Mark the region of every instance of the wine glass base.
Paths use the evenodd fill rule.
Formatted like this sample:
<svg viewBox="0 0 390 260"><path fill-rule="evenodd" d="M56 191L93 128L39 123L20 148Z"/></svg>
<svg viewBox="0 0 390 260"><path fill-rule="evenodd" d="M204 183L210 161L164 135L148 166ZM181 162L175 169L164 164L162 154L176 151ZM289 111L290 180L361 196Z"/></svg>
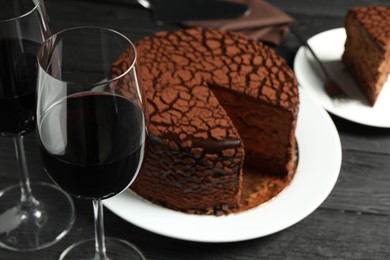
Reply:
<svg viewBox="0 0 390 260"><path fill-rule="evenodd" d="M72 245L65 250L61 255L59 259L62 260L100 260L129 260L127 259L136 260L145 260L145 259L141 252L135 246L128 242L120 239L107 237L105 240L106 248L106 258L96 255L95 246L95 240L91 239L83 240Z"/></svg>
<svg viewBox="0 0 390 260"><path fill-rule="evenodd" d="M32 183L31 188L37 203L21 203L21 192L20 185L14 185L6 188L0 191L0 247L14 251L31 251L45 248L57 242L69 232L75 221L75 211L73 202L70 196L55 186L47 183Z"/></svg>

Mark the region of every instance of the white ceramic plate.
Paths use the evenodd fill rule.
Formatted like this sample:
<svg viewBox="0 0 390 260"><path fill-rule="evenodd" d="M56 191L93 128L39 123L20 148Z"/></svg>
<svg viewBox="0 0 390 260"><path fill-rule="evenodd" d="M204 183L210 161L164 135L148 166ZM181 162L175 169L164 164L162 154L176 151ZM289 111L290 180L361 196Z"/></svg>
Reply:
<svg viewBox="0 0 390 260"><path fill-rule="evenodd" d="M226 216L205 216L186 214L161 207L153 204L141 198L129 191L124 192L114 197L104 201L104 205L113 212L125 220L139 227L155 233L174 238L192 241L205 242L229 242L246 240L265 236L282 230L300 221L316 209L325 199L331 191L338 177L341 163L341 147L338 133L327 112L300 89L301 104L297 126L296 134L299 150L299 162L296 173L291 183L282 192L269 202L247 211Z"/></svg>
<svg viewBox="0 0 390 260"><path fill-rule="evenodd" d="M345 119L361 124L378 127L390 127L390 118L389 114L390 108L390 82L387 81L374 107L369 106L351 76L346 72L342 62L341 57L344 51L344 45L346 38L346 34L344 28L337 28L320 33L310 38L308 42L319 58L324 64L332 78L337 81L351 98L332 98L328 96L324 90L324 76L308 50L302 46L297 53L294 62L294 70L300 85L306 90L304 91L314 97L325 109L334 114Z"/></svg>

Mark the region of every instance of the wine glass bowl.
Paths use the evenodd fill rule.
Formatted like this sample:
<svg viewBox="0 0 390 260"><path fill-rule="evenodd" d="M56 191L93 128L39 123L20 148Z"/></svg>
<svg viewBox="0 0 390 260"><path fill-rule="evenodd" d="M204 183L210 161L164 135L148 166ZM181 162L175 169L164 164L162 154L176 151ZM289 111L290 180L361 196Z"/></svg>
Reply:
<svg viewBox="0 0 390 260"><path fill-rule="evenodd" d="M29 251L41 249L50 246L58 241L69 232L75 220L74 207L71 197L52 184L44 183L30 183L26 158L24 148L24 135L33 131L35 127L36 89L38 69L36 56L41 44L50 34L47 17L43 0L14 0L10 1L0 1L0 136L14 139L20 183L0 190L0 247L15 251ZM60 216L63 220L58 223Z"/></svg>
<svg viewBox="0 0 390 260"><path fill-rule="evenodd" d="M1 56L0 83L0 135L7 136L21 135L32 131L34 127L35 101L35 95L37 72L36 54L41 44L50 34L47 22L47 18L44 6L43 1L23 0L18 0L14 1L0 1L0 51ZM15 116L8 115L11 110Z"/></svg>
<svg viewBox="0 0 390 260"><path fill-rule="evenodd" d="M41 43L30 40L13 38L0 39L0 50L2 62L4 65L0 71L1 100L0 105L0 132L2 136L13 136L27 133L32 131L34 127L35 101L35 94L37 71L36 60L36 53ZM8 111L13 111L15 116L10 116ZM11 60L15 64L5 64Z"/></svg>
<svg viewBox="0 0 390 260"><path fill-rule="evenodd" d="M95 219L95 241L88 240L77 243L64 251L60 259L107 259L113 256L117 259L144 259L141 253L130 244L121 240L104 237L102 200L113 196L128 188L137 176L143 159L146 135L144 98L142 89L138 83L136 67L136 50L131 41L125 36L111 29L92 27L77 27L62 31L54 35L43 44L38 54L39 72L37 118L37 135L39 151L46 171L56 184L69 193L78 198L93 200ZM114 64L125 51L129 56L130 62L122 66L123 72L116 73Z"/></svg>
<svg viewBox="0 0 390 260"><path fill-rule="evenodd" d="M79 198L98 199L104 199L115 195L127 188L135 177L139 168L143 152L144 140L142 112L137 106L120 96L103 93L96 93L92 91L93 95L84 93L71 95L67 98L60 101L53 106L46 112L39 125L39 138L40 142L39 149L45 168L55 182L69 193ZM53 138L53 135L67 139L60 143L58 138ZM83 122L84 126L79 126L79 122ZM60 114L63 120L58 121Z"/></svg>

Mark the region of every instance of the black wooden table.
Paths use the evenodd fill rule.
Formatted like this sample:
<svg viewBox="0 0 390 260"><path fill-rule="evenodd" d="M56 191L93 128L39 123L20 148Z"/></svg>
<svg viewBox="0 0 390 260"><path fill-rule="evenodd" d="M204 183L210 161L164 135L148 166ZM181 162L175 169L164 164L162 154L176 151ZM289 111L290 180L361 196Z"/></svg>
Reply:
<svg viewBox="0 0 390 260"><path fill-rule="evenodd" d="M242 242L215 244L188 242L165 237L143 230L123 220L105 209L106 235L121 238L132 242L140 248L148 259L192 259L196 260L243 259L390 259L390 129L363 126L332 116L340 135L343 156L340 176L332 192L322 205L306 218L289 228L269 236ZM160 26L155 24L147 10L115 0L45 0L53 31L80 25L89 25L110 27L123 33L135 41L156 31L174 29L178 26ZM296 0L292 1L280 0L269 0L298 20L298 28L306 38L325 30L343 26L343 19L349 7L357 5L368 5L374 3L385 4L389 1L353 0ZM76 200L77 220L71 232L58 243L44 250L26 253L18 253L0 249L0 259L56 259L63 250L75 241L91 237L93 233L93 223L92 208L89 202ZM18 181L13 142L6 138L0 138L0 189ZM50 181L44 173L37 153L34 133L26 137L26 146L30 173L33 181L39 180ZM292 35L288 35L282 44L275 49L292 65L295 54L299 47L299 43Z"/></svg>

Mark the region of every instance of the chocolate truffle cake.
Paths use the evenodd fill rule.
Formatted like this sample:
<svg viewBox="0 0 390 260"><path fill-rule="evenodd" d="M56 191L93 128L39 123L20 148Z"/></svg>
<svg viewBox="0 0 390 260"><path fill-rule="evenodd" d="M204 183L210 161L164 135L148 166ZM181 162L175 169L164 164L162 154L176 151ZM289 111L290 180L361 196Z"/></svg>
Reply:
<svg viewBox="0 0 390 260"><path fill-rule="evenodd" d="M295 171L297 163L295 133L299 102L297 82L291 69L286 65L285 61L260 42L239 35L208 29L194 28L169 32L161 32L141 40L137 45L140 81L145 88L150 117L148 150L145 156L143 168L131 188L139 195L157 204L187 213L206 214L225 214L241 211L255 206L273 197L287 185ZM127 61L126 52L117 63L116 68L120 70L121 63Z"/></svg>
<svg viewBox="0 0 390 260"><path fill-rule="evenodd" d="M370 105L374 105L381 91L390 71L390 7L378 6L371 6L367 7L359 7L351 8L348 12L345 19L345 26L347 37L345 44L345 50L342 57L343 62L347 70L355 80L365 95Z"/></svg>

